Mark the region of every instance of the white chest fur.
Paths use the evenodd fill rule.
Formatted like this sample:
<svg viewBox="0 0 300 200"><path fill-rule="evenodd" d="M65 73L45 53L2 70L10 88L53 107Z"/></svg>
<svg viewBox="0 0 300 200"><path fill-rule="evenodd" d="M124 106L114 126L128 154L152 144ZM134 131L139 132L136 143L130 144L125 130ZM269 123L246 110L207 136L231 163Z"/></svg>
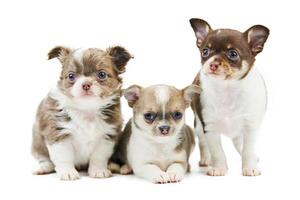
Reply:
<svg viewBox="0 0 300 200"><path fill-rule="evenodd" d="M225 134L229 137L233 138L242 133L244 128L251 128L255 129L259 126L266 108L266 91L263 79L255 69L252 69L244 79L235 81L223 80L218 80L208 77L201 73L200 78L203 90L200 100L200 103L202 107L202 113L205 126L205 131Z"/></svg>
<svg viewBox="0 0 300 200"><path fill-rule="evenodd" d="M74 150L74 161L75 165L82 165L87 164L91 155L94 151L96 147L101 141L106 139L106 134L113 134L114 130L112 125L108 124L102 119L97 115L97 112L91 112L85 111L87 112L72 110L68 110L67 112L69 116L73 119L69 122L62 124L62 127L64 127L66 132L70 133L71 138Z"/></svg>
<svg viewBox="0 0 300 200"><path fill-rule="evenodd" d="M151 138L142 132L138 129L133 127L132 130L132 134L129 141L127 150L128 160L129 163L133 169L137 168L142 165L151 163L159 166L162 170L166 170L169 165L176 161L181 161L186 162L186 153L183 151L179 152L175 151L175 149L178 143L178 138L175 136L171 138Z"/></svg>
<svg viewBox="0 0 300 200"><path fill-rule="evenodd" d="M116 134L115 127L113 124L109 124L104 120L104 116L101 114L100 110L107 105L113 101L110 99L106 99L102 101L98 99L90 99L78 101L73 100L63 95L60 91L56 89L50 92L50 96L56 100L57 100L60 107L71 119L70 121L66 122L60 122L59 127L63 128L61 131L70 134L70 138L74 151L74 163L76 166L88 164L90 157L95 150L95 149L103 140L107 139L107 134L114 135Z"/></svg>

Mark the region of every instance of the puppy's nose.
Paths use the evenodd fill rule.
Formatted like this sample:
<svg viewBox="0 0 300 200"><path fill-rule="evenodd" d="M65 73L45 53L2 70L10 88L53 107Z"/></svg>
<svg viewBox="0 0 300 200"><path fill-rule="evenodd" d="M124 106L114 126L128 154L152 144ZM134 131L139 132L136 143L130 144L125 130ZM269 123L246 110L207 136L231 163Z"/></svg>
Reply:
<svg viewBox="0 0 300 200"><path fill-rule="evenodd" d="M82 89L85 91L91 90L90 89L92 85L93 84L89 81L87 81L82 84Z"/></svg>
<svg viewBox="0 0 300 200"><path fill-rule="evenodd" d="M210 64L210 69L213 73L214 72L218 69L219 65L219 63L218 62L214 62Z"/></svg>
<svg viewBox="0 0 300 200"><path fill-rule="evenodd" d="M159 129L161 133L161 134L165 135L169 133L170 127L171 126L165 125L161 126L160 125Z"/></svg>

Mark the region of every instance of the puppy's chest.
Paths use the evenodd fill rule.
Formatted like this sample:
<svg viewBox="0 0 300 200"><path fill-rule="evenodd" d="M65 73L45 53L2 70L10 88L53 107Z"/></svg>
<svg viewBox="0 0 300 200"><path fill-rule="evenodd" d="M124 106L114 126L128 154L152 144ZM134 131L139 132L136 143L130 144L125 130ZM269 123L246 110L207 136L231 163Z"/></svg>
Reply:
<svg viewBox="0 0 300 200"><path fill-rule="evenodd" d="M129 158L131 162L146 163L152 163L158 165L161 169L165 169L168 166L175 161L185 161L185 159L184 152L177 152L175 149L177 144L175 140L167 143L159 143L149 140L146 138L141 137L132 135L132 137L130 140L129 146L128 148Z"/></svg>
<svg viewBox="0 0 300 200"><path fill-rule="evenodd" d="M234 88L228 87L216 88L216 87L209 90L203 91L200 102L202 105L203 110L202 111L203 117L206 127L206 131L212 131L225 134L230 137L234 137L239 133L243 126L245 109L246 105L244 99L244 94L240 87Z"/></svg>
<svg viewBox="0 0 300 200"><path fill-rule="evenodd" d="M70 133L72 140L73 145L75 152L75 156L78 164L84 164L88 159L94 150L101 140L105 140L108 139L109 135L114 135L114 130L112 125L106 123L97 113L93 112L80 112L68 110L68 114L71 119L70 121L63 124L64 128Z"/></svg>

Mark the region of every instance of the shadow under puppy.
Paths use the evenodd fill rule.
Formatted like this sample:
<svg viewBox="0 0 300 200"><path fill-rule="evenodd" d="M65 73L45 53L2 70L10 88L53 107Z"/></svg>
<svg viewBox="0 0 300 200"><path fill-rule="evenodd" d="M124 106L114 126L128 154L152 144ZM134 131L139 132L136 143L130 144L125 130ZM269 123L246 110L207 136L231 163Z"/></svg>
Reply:
<svg viewBox="0 0 300 200"><path fill-rule="evenodd" d="M260 170L257 168L258 158L255 151L255 145L257 134L265 112L267 100L266 89L263 78L254 66L255 58L262 50L269 34L269 29L261 25L256 25L243 32L230 29L219 29L213 30L206 21L199 19L191 19L190 22L197 39L197 45L200 51L202 67L194 80L194 84L200 84L202 91L200 95L195 97L192 104L193 109L195 113L195 131L199 136L201 156L200 165L208 165L211 153L211 167L207 173L212 176L220 176L225 175L227 168L226 158L221 143L221 133L231 138L235 147L242 157L242 173L246 176L255 176L260 175Z"/></svg>
<svg viewBox="0 0 300 200"><path fill-rule="evenodd" d="M33 129L32 154L39 162L39 163L33 174L44 174L53 172L55 170L61 180L74 180L80 177L77 170L88 168L88 173L90 177L97 178L103 178L111 176L111 172L107 168L108 160L111 156L116 142L121 133L122 120L120 108L120 101L122 80L119 75L125 71L125 66L131 57L129 53L122 47L116 46L103 51L104 50L94 48L74 50L66 47L57 47L51 50L48 55L49 59L58 58L62 65L61 75L56 88L51 90L46 98L39 105Z"/></svg>
<svg viewBox="0 0 300 200"><path fill-rule="evenodd" d="M144 88L134 85L124 91L124 95L128 102L129 106L133 108L133 116L126 125L116 151L112 160L122 165L120 172L124 174L128 173L132 170L135 175L148 180L154 183L165 183L178 182L182 180L186 172L189 168L188 159L194 147L194 135L192 129L185 124L185 109L190 105L193 95L200 92L200 88L196 85L192 85L180 90L168 85L156 85Z"/></svg>

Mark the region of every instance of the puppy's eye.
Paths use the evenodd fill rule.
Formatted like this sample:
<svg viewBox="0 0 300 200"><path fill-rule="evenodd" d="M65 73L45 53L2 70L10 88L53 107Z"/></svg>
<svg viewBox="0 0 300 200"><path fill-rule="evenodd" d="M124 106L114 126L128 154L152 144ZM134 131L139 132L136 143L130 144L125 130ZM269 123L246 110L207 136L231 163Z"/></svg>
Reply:
<svg viewBox="0 0 300 200"><path fill-rule="evenodd" d="M171 114L174 120L178 120L182 118L183 114L181 112L177 111L176 111Z"/></svg>
<svg viewBox="0 0 300 200"><path fill-rule="evenodd" d="M210 52L210 49L208 47L204 47L206 48L202 49L201 54L203 58L204 56L204 58L209 56Z"/></svg>
<svg viewBox="0 0 300 200"><path fill-rule="evenodd" d="M108 79L107 78L107 73L103 71L99 71L98 73L97 71L97 77L102 80Z"/></svg>
<svg viewBox="0 0 300 200"><path fill-rule="evenodd" d="M67 76L68 80L72 82L74 82L76 78L76 74L73 72L69 72Z"/></svg>
<svg viewBox="0 0 300 200"><path fill-rule="evenodd" d="M157 115L157 114L152 112L148 112L144 114L144 116L145 120L152 123L155 119Z"/></svg>
<svg viewBox="0 0 300 200"><path fill-rule="evenodd" d="M234 61L238 60L239 56L239 55L237 51L233 49L232 49L227 52L227 56L230 60Z"/></svg>

